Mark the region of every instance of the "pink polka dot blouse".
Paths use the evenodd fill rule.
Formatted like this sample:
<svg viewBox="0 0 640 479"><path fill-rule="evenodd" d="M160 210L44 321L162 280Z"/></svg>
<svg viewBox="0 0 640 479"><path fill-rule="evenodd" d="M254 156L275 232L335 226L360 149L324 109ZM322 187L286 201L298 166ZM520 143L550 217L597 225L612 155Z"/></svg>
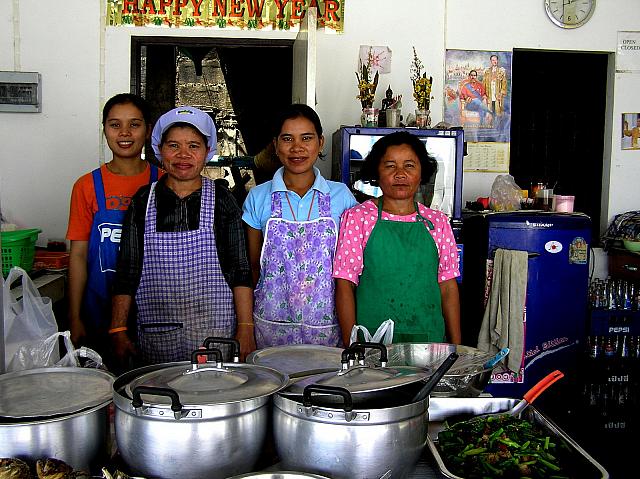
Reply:
<svg viewBox="0 0 640 479"><path fill-rule="evenodd" d="M372 200L368 200L363 203L347 210L342 215L337 248L334 259L333 277L349 280L357 285L363 270L363 253L370 235L377 221L377 206ZM418 203L420 214L431 221L434 226L434 230L429 230L434 240L439 253L438 282L443 282L459 276L458 258L455 239L447 215ZM416 221L416 213L401 216L382 212L382 220L400 221L405 222Z"/></svg>

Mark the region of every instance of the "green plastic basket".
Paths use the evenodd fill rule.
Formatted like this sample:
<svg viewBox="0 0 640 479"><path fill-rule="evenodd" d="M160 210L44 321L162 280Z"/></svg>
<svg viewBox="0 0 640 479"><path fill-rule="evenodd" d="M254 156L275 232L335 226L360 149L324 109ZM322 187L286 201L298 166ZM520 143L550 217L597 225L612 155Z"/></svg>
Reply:
<svg viewBox="0 0 640 479"><path fill-rule="evenodd" d="M38 236L41 231L40 229L25 229L23 230L0 232L0 239L3 277L6 277L13 266L18 266L28 272L32 269L34 261L35 250L35 246Z"/></svg>

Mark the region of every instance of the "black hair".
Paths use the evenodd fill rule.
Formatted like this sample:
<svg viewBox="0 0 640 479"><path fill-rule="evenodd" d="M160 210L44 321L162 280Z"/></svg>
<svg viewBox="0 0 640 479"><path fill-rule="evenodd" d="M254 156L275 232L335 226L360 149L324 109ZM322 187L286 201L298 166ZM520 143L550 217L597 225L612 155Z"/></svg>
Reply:
<svg viewBox="0 0 640 479"><path fill-rule="evenodd" d="M475 73L477 78L478 72L477 74L477 70L471 70L469 71L469 75L470 77L472 73Z"/></svg>
<svg viewBox="0 0 640 479"><path fill-rule="evenodd" d="M115 105L126 104L132 104L140 110L147 126L151 127L152 123L151 116L151 111L149 105L145 99L138 95L130 93L120 93L110 98L104 105L102 115L102 125L104 126L111 110Z"/></svg>
<svg viewBox="0 0 640 479"><path fill-rule="evenodd" d="M209 148L208 139L197 127L190 123L186 122L177 122L172 124L162 133L161 138L159 145L163 145L165 142L168 134L173 128L178 127L182 128L187 127L191 129L199 135L203 139L205 147L208 149Z"/></svg>
<svg viewBox="0 0 640 479"><path fill-rule="evenodd" d="M281 132L281 130L285 121L302 117L310 121L314 126L318 137L322 136L322 127L320 119L317 113L312 108L305 104L291 104L282 110L277 117L277 118L273 132L273 138L277 139Z"/></svg>
<svg viewBox="0 0 640 479"><path fill-rule="evenodd" d="M493 54L490 56L490 61L494 56L498 61L499 59L499 58L497 54Z"/></svg>
<svg viewBox="0 0 640 479"><path fill-rule="evenodd" d="M416 135L403 131L398 131L384 136L375 143L363 163L360 174L360 180L368 182L375 186L378 186L379 174L378 168L383 157L386 153L389 147L394 146L407 145L412 149L420 161L421 169L421 184L426 184L437 171L437 161L427 151L424 143Z"/></svg>

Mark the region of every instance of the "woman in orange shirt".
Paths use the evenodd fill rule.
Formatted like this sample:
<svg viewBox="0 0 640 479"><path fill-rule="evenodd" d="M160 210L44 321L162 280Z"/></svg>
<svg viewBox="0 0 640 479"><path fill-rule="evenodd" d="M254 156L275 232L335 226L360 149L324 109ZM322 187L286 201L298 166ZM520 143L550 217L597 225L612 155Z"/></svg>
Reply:
<svg viewBox="0 0 640 479"><path fill-rule="evenodd" d="M144 99L134 94L122 93L110 98L104 106L102 120L104 135L113 156L111 160L97 169L79 178L74 185L72 193L67 239L71 241L69 277L69 323L72 341L77 345L84 344L96 350L104 356L108 354L108 331L111 313L111 284L114 276L123 218L132 196L142 186L156 180L158 176L158 169L141 158L142 151L151 131L151 121L149 107Z"/></svg>

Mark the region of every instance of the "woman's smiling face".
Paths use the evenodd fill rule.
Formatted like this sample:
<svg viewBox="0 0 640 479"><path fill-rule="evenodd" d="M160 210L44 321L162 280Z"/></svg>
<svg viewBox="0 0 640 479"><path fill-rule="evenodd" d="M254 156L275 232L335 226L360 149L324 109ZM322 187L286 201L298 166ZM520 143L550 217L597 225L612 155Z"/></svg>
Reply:
<svg viewBox="0 0 640 479"><path fill-rule="evenodd" d="M285 169L290 172L297 174L304 173L311 170L321 151L324 143L324 137L318 134L314 125L311 121L303 116L286 120L283 124L278 137L274 140L276 152Z"/></svg>
<svg viewBox="0 0 640 479"><path fill-rule="evenodd" d="M388 147L378 166L379 180L379 185L382 190L385 197L398 200L407 199L412 199L419 188L422 176L420 159L409 145L403 144Z"/></svg>
<svg viewBox="0 0 640 479"><path fill-rule="evenodd" d="M194 127L186 126L174 126L167 131L165 139L160 148L163 165L168 175L180 181L188 181L198 178L201 172L204 167L208 150L206 140Z"/></svg>
<svg viewBox="0 0 640 479"><path fill-rule="evenodd" d="M129 159L140 159L141 153L149 133L149 130L144 118L143 113L132 103L114 104L108 113L103 126L105 136L107 143L113 154L114 158Z"/></svg>

